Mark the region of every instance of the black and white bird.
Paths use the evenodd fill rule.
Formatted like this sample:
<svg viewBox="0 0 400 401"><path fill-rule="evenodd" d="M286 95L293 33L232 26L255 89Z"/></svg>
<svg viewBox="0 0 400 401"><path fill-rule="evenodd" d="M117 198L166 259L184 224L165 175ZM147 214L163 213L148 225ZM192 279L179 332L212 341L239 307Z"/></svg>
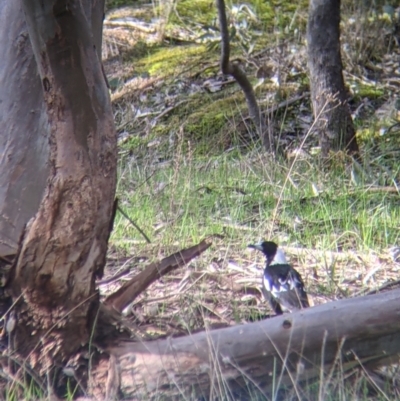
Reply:
<svg viewBox="0 0 400 401"><path fill-rule="evenodd" d="M299 273L288 263L284 252L280 249L276 243L269 241L265 241L258 244L253 244L248 246L262 252L266 258L266 264L263 275L262 290L264 296L270 303L276 314L281 314L284 312L291 312L309 307L309 304L303 281Z"/></svg>

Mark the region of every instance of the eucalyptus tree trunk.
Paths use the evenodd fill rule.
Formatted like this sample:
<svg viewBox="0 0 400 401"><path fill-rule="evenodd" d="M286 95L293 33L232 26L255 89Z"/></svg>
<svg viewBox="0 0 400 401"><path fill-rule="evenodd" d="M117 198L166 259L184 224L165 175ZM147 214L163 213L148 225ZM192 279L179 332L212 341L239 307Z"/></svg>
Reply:
<svg viewBox="0 0 400 401"><path fill-rule="evenodd" d="M25 189L27 197L31 196L31 186L23 187L29 180L39 186L21 221L33 216L23 231L11 279L10 287L15 304L12 317L16 322L15 329L9 333L15 354L41 373L50 373L55 366L64 367L72 357L76 365L80 350L88 344L92 331L92 325L99 303L99 297L95 285L95 278L101 276L105 261L116 186L116 135L109 95L101 66L100 51L104 2L93 0L73 1L41 0L23 0L21 9L14 0L8 0L2 5L10 10L10 24L18 22L11 37L9 62L26 65L22 75L24 86L18 88L19 67L12 71L13 64L8 67L9 91L10 102L16 110L10 118L8 127L15 128L15 149L21 149L21 155L12 167L23 177L13 176L19 184L17 194L6 193L11 204ZM33 170L36 166L32 160L40 167L40 171ZM14 157L10 148L9 159Z"/></svg>
<svg viewBox="0 0 400 401"><path fill-rule="evenodd" d="M0 71L0 121L1 125L0 152L0 256L15 255L22 230L24 226L37 211L45 187L49 169L49 136L50 130L46 107L44 101L42 87L28 32L21 1L12 1L8 0L0 2ZM95 2L92 7L88 1L86 6L90 17L93 36L99 59L101 55L102 31L104 7L104 0Z"/></svg>
<svg viewBox="0 0 400 401"><path fill-rule="evenodd" d="M1 127L0 148L0 256L15 255L22 230L27 221L36 213L44 190L48 172L48 165L49 149L48 144L49 128L47 114L43 99L41 85L20 1L0 1L0 70L0 123Z"/></svg>
<svg viewBox="0 0 400 401"><path fill-rule="evenodd" d="M343 70L340 48L340 0L310 0L307 32L308 54L308 60L313 111L316 122L315 127L319 135L320 144L323 156L327 156L330 150L345 150L352 154L358 154L358 145L356 139L355 130L347 101L348 96L345 88L342 70Z"/></svg>

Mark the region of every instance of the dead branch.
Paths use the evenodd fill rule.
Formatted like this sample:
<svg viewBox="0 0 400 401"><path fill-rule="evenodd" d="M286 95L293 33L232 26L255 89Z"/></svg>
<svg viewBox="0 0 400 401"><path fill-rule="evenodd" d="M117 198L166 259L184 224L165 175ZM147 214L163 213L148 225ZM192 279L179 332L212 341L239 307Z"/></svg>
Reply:
<svg viewBox="0 0 400 401"><path fill-rule="evenodd" d="M170 255L159 262L152 263L145 268L145 270L134 277L117 291L106 298L105 304L113 307L120 312L128 305L153 282L171 271L188 263L189 261L198 256L203 252L210 247L211 243L206 240L204 240L198 244Z"/></svg>
<svg viewBox="0 0 400 401"><path fill-rule="evenodd" d="M366 296L367 295L371 295L379 293L383 291L386 291L394 288L400 286L400 280L396 280L394 281L388 282L375 289L369 290L364 290L360 291L357 295L362 295Z"/></svg>
<svg viewBox="0 0 400 401"><path fill-rule="evenodd" d="M130 19L124 18L126 19L114 20L107 19L104 21L104 25L107 29L107 27L122 27L134 29L139 30L139 31L151 34L152 33L156 33L156 26L153 24L148 24L144 23L141 21L132 19L131 17Z"/></svg>
<svg viewBox="0 0 400 401"><path fill-rule="evenodd" d="M263 111L262 114L263 118L268 117L268 118L272 118L274 114L281 110L281 109L285 110L292 105L300 101L301 100L308 98L311 94L309 92L305 92L294 96L293 97L282 102L269 108L269 109Z"/></svg>

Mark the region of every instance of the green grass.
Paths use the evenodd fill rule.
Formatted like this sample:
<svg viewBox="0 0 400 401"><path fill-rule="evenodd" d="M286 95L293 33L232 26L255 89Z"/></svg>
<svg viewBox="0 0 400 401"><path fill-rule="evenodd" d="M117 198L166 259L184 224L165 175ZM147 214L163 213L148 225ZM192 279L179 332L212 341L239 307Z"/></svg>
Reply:
<svg viewBox="0 0 400 401"><path fill-rule="evenodd" d="M351 169L346 160L336 160L329 172L311 159L298 161L292 166L287 162L268 161L265 155L256 151L248 155L226 154L208 159L193 158L178 152L169 161L151 166L123 160L120 165L118 192L122 207L150 237L153 241L165 246L179 244L183 246L198 241L206 235L215 234L225 235L226 241L245 246L248 242L264 238L274 239L284 244L294 244L304 247L325 250L357 250L370 249L381 250L399 243L400 211L398 204L398 194L372 191L373 180L355 186L351 181ZM122 244L125 239L141 241L141 236L122 216L118 216L116 222L112 240ZM393 165L391 181L399 172L399 168Z"/></svg>

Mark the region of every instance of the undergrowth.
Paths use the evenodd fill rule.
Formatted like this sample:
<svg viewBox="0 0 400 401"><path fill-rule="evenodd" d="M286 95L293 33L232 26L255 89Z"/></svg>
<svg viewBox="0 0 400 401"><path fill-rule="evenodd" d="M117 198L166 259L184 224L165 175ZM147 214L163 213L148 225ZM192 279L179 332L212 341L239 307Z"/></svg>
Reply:
<svg viewBox="0 0 400 401"><path fill-rule="evenodd" d="M393 157L391 166L382 169L366 152L365 156L369 164L365 170L361 166L362 178L354 179L358 166L354 168L351 161L342 154L334 155L328 165L324 166L314 156L308 156L294 162L270 159L268 155L256 149L244 155L234 151L212 158L195 158L188 154L179 153L179 145L171 159L159 163L139 162L127 155L120 163L118 191L122 207L154 241L163 246L186 245L212 234L224 235L226 243L243 247L250 242L262 238L274 239L281 243L324 250L382 250L399 243L400 211L398 207L398 193L389 191L387 187L395 185L400 172L400 167ZM135 240L140 248L141 236L123 217L118 216L112 238L114 242L122 244Z"/></svg>

